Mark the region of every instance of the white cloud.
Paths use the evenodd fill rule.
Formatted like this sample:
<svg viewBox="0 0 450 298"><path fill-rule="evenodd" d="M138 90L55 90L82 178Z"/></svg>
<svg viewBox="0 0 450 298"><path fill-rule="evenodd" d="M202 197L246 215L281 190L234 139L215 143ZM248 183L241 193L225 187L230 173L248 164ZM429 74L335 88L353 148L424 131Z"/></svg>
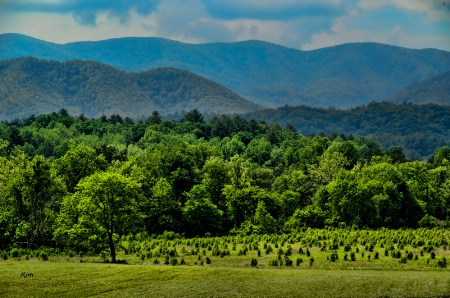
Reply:
<svg viewBox="0 0 450 298"><path fill-rule="evenodd" d="M430 20L435 21L443 19L450 20L450 3L444 0L362 0L358 6L364 9L378 9L389 6L395 7L402 10L405 10L416 13L422 13L427 15Z"/></svg>
<svg viewBox="0 0 450 298"><path fill-rule="evenodd" d="M301 45L302 49L308 50L350 42L377 42L413 48L425 48L430 47L450 50L450 30L443 30L439 27L450 27L446 8L437 7L438 2L442 7L442 2L432 0L428 1L420 0L364 0L359 3L358 8L351 11L347 15L337 18L331 27L327 30L322 30L314 33L309 40Z"/></svg>
<svg viewBox="0 0 450 298"><path fill-rule="evenodd" d="M258 39L295 48L312 49L350 42L373 41L417 48L432 47L450 50L449 30L444 26L450 25L448 8L442 8L442 1L428 0L354 0L349 1L339 0L239 0L166 0L162 1L152 0L152 6L146 10L142 6L144 2L133 0L134 6L123 0L118 1L125 9L119 13L117 7L111 11L103 9L110 2L104 0L89 4L90 9L89 22L76 22L75 15L80 18L84 1L30 0L16 0L14 4L32 3L37 4L64 4L64 10L51 12L23 10L12 11L2 10L4 4L13 3L12 0L0 0L0 33L16 32L53 42L63 43L82 40L97 40L129 36L150 36L163 37L190 43L225 42ZM68 3L76 3L78 14L68 9ZM221 7L227 7L229 12L221 11ZM124 21L123 15L130 16ZM102 9L93 9L94 5ZM252 12L252 8L259 9ZM283 18L283 14L289 17Z"/></svg>

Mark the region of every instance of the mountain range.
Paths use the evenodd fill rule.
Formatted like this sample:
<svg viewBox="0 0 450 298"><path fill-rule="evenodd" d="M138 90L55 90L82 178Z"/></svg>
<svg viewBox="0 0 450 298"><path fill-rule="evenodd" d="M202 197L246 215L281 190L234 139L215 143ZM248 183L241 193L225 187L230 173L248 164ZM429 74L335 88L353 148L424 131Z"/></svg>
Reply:
<svg viewBox="0 0 450 298"><path fill-rule="evenodd" d="M413 83L450 71L450 52L432 49L415 50L375 43L352 43L309 51L302 51L260 41L251 41L228 43L190 44L159 38L122 38L91 42L79 42L63 44L56 44L17 34L1 34L0 39L0 59L28 56L51 60L64 61L75 59L91 60L107 64L125 71L144 71L160 67L175 67L195 73L223 85L240 95L260 105L268 107L306 105L317 107L327 107L346 108L364 105L372 101L381 101L393 96L401 89Z"/></svg>
<svg viewBox="0 0 450 298"><path fill-rule="evenodd" d="M51 61L27 57L0 60L0 120L7 120L18 118L23 118L33 114L49 113L64 108L73 114L77 115L82 113L89 117L99 117L103 114L108 115L117 114L135 119L149 116L156 109L162 114L170 114L197 109L201 112L208 113L243 113L256 110L259 106L245 99L228 89L216 83L184 70L169 68L159 68L143 72L129 73L98 62L79 60L74 60L63 62Z"/></svg>

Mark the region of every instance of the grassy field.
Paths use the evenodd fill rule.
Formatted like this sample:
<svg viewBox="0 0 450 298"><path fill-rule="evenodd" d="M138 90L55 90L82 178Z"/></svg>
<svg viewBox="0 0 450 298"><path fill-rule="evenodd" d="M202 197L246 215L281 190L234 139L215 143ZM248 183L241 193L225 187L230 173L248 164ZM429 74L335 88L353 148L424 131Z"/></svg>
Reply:
<svg viewBox="0 0 450 298"><path fill-rule="evenodd" d="M122 240L118 257L124 264L108 264L108 254L93 254L42 248L36 251L13 249L8 252L0 252L0 297L85 297L89 296L108 297L450 297L450 269L447 265L450 255L448 230L383 230L377 231L309 230L302 234L209 238L177 239L149 238L135 239L128 237ZM32 274L32 277L22 277L23 273ZM251 266L252 260L258 263Z"/></svg>
<svg viewBox="0 0 450 298"><path fill-rule="evenodd" d="M425 271L409 270L327 270L307 267L301 268L297 267L278 269L251 267L235 268L209 265L199 266L175 266L140 264L83 263L62 261L40 261L36 259L27 261L8 260L0 262L0 297L161 297L366 297L441 297L450 296L450 271L446 270ZM32 273L34 277L21 277L22 272Z"/></svg>

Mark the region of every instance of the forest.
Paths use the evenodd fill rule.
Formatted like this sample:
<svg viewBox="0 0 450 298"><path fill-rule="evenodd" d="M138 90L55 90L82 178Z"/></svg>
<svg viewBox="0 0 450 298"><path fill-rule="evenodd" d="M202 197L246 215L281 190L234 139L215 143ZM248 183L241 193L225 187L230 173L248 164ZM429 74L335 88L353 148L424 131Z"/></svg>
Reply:
<svg viewBox="0 0 450 298"><path fill-rule="evenodd" d="M450 145L450 109L447 105L427 104L420 105L404 102L400 104L385 102L371 102L370 104L346 110L340 110L332 108L325 109L306 106L299 106L293 107L287 106L274 109L267 109L246 114L244 118L263 119L268 122L276 122L283 126L289 123L295 127L301 134L318 134L322 132L333 132L337 134L350 134L372 138L386 148L393 146L401 146L408 159L424 160L435 154L436 148Z"/></svg>
<svg viewBox="0 0 450 298"><path fill-rule="evenodd" d="M178 120L164 120L156 110L144 121L137 122L116 114L93 119L81 115L73 116L62 108L57 112L2 122L0 128L0 250L49 248L65 251L100 253L106 250L114 263L119 245L123 250L125 237L168 235L180 235L188 237L280 235L305 231L309 228L342 229L371 229L444 228L449 226L450 202L450 147L443 146L426 162L408 160L399 145L385 148L371 138L348 135L301 135L289 124L284 126L236 116L215 116L207 122L198 110L193 110Z"/></svg>

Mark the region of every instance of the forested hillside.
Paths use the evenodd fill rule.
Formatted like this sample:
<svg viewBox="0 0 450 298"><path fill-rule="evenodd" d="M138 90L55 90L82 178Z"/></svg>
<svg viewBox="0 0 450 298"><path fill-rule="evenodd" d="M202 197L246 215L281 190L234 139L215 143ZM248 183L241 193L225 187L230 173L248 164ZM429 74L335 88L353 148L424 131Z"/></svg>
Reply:
<svg viewBox="0 0 450 298"><path fill-rule="evenodd" d="M207 122L196 109L179 121L162 121L158 112L153 112L145 122L134 123L131 119L115 115L94 120L83 116L71 117L65 109L54 113L35 116L0 124L0 250L13 246L33 248L44 246L80 252L91 251L98 253L108 247L115 262L114 249L122 236L139 233L158 234L168 231L194 236L233 234L268 234L295 231L305 228L342 227L394 228L445 225L450 213L450 149L442 146L428 163L406 160L400 147L381 149L378 143L368 138L306 136L299 134L289 125L283 128L279 125L226 116L216 117Z"/></svg>
<svg viewBox="0 0 450 298"><path fill-rule="evenodd" d="M83 113L89 117L99 117L103 115L121 114L135 119L146 116L153 110L159 110L163 115L185 112L195 109L209 113L242 113L252 111L260 108L255 104L250 102L222 86L197 75L183 70L171 68L162 68L136 73L128 73L100 63L91 61L73 60L64 62L50 61L27 57L0 61L0 120L28 117L29 115L47 113L64 108L75 114Z"/></svg>
<svg viewBox="0 0 450 298"><path fill-rule="evenodd" d="M348 44L310 51L301 51L259 41L249 41L233 43L189 44L158 38L123 38L92 42L79 42L60 45L46 42L17 34L2 34L0 38L0 59L28 56L55 60L86 59L105 63L126 71L144 71L159 67L176 67L196 73L221 84L248 99L268 107L275 107L287 104L292 106L307 105L325 107L348 108L386 99L407 85L450 70L450 53L433 49L415 50L374 43L360 43Z"/></svg>
<svg viewBox="0 0 450 298"><path fill-rule="evenodd" d="M450 72L446 72L424 80L411 84L400 90L397 94L390 98L385 100L396 103L404 103L402 102L417 104L425 104L432 103L444 105L450 105Z"/></svg>
<svg viewBox="0 0 450 298"><path fill-rule="evenodd" d="M268 109L259 111L246 115L246 119L253 118L270 122L277 122L282 125L291 124L303 135L323 133L330 135L337 134L352 134L356 136L364 136L372 138L379 142L385 148L392 146L401 146L404 150L405 155L409 158L424 159L432 155L438 147L450 144L450 107L430 104L424 105L402 104L396 104L384 102L378 103L373 102L365 106L344 110L314 108L306 106L291 107L287 106L276 109Z"/></svg>

